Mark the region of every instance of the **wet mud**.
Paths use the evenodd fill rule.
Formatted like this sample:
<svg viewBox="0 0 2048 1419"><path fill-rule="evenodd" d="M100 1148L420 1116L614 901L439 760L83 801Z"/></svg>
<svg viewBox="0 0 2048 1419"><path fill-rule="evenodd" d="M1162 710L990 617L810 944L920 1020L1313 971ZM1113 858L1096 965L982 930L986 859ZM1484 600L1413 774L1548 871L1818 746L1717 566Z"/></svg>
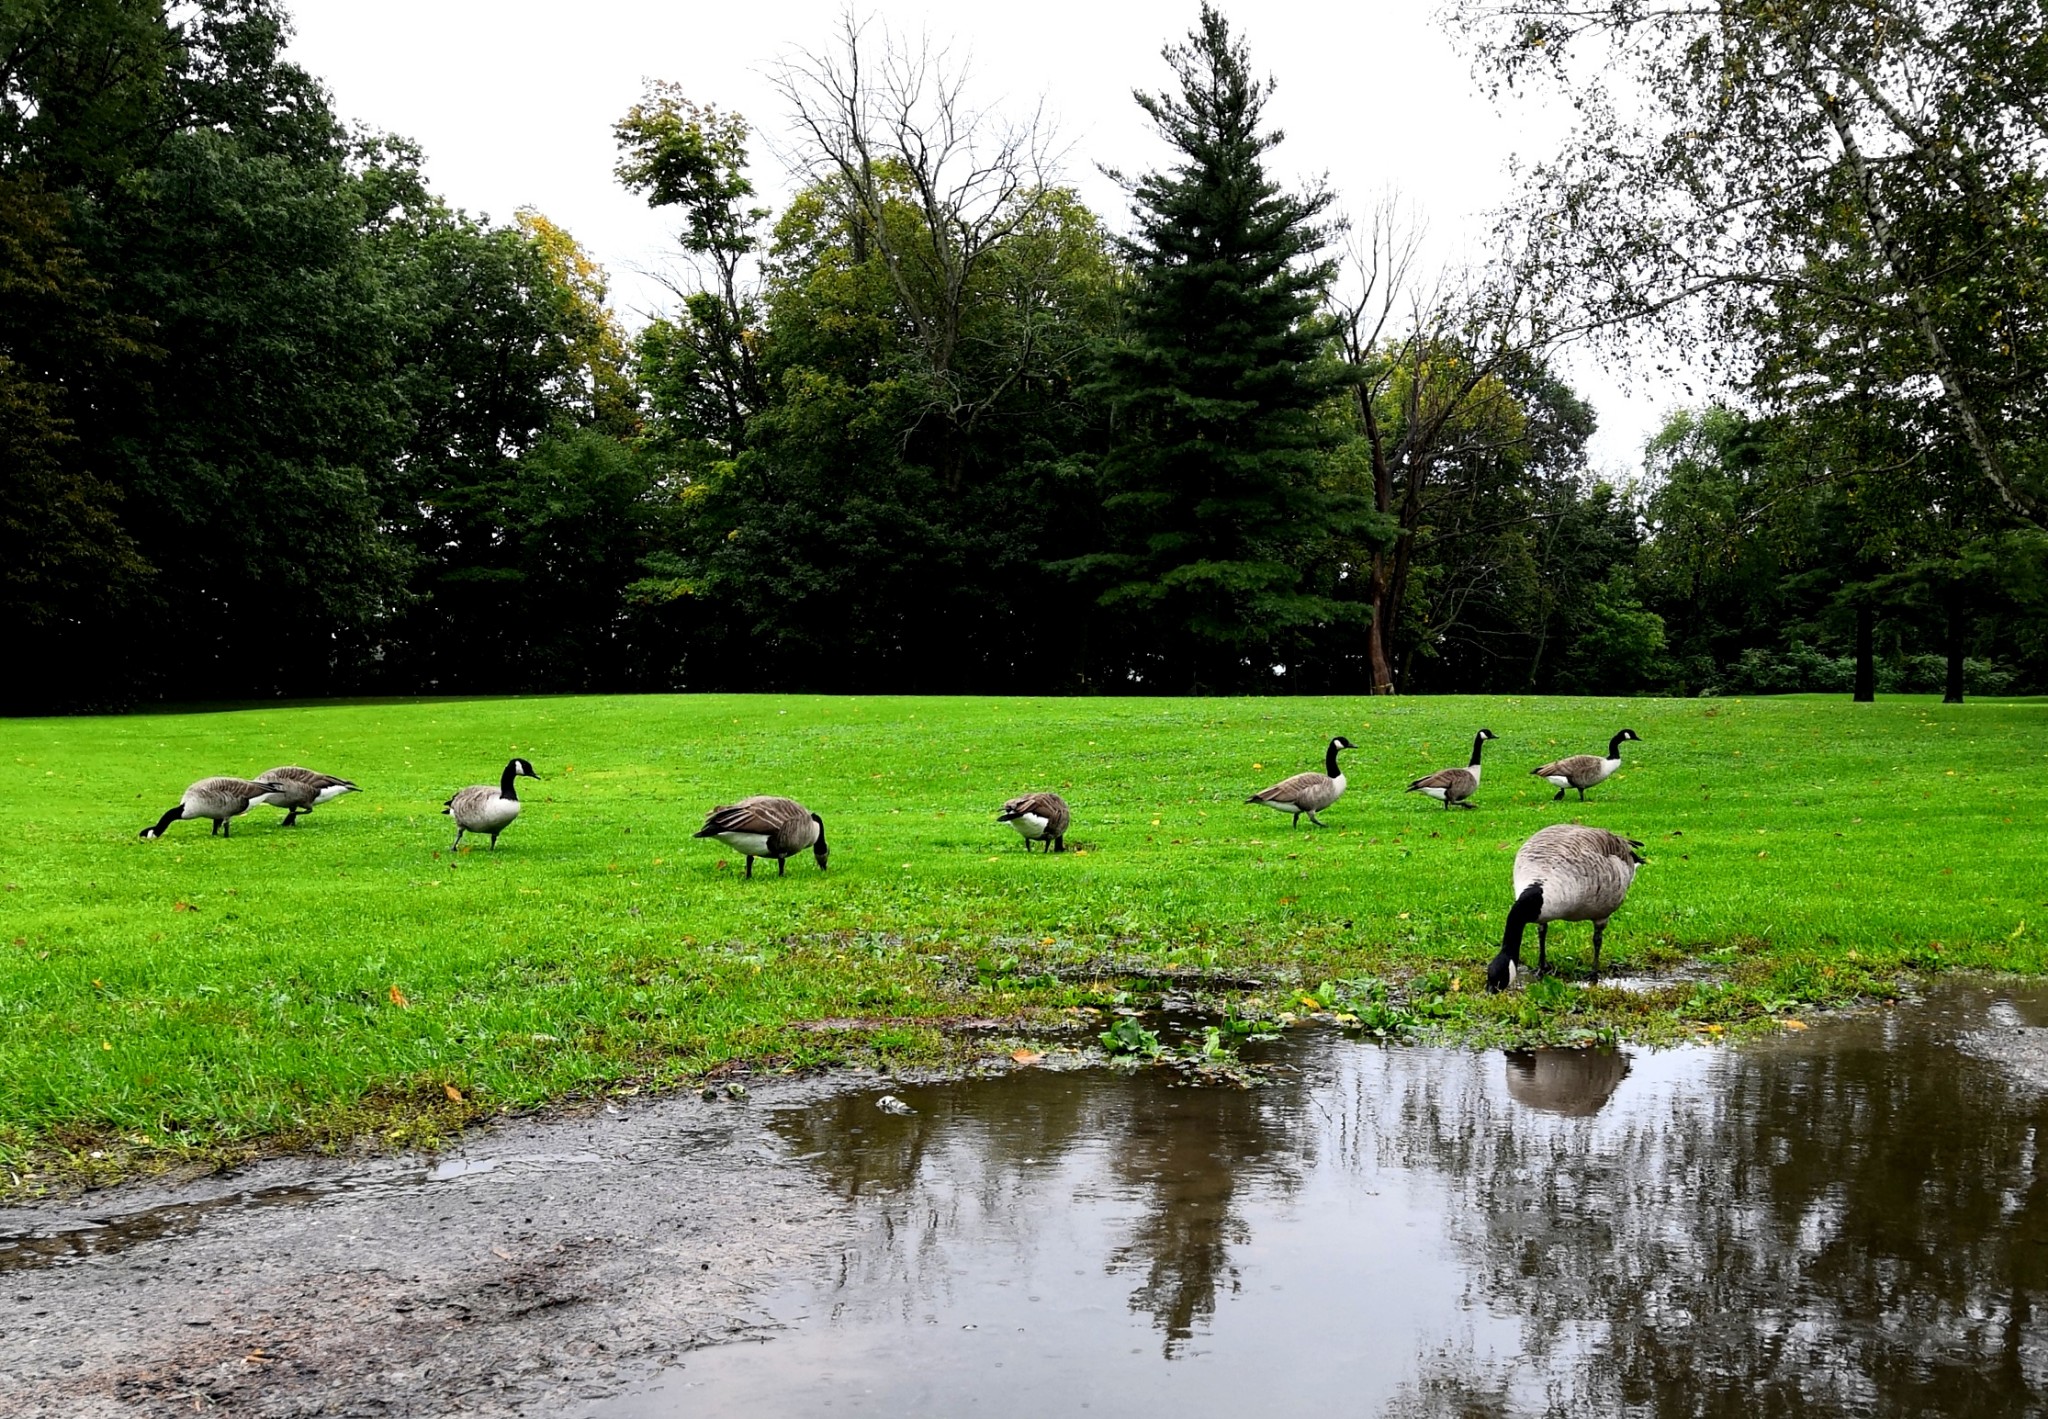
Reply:
<svg viewBox="0 0 2048 1419"><path fill-rule="evenodd" d="M1234 1415L1282 1406L1382 1416L2041 1414L2048 1401L2048 987L1965 981L1908 1004L1738 1048L1493 1052L1386 1047L1307 1030L1260 1048L1271 1082L1255 1090L1183 1088L1169 1071L1017 1067L1007 1077L924 1083L856 1077L758 1088L747 1102L669 1099L584 1118L507 1125L442 1160L276 1165L201 1185L0 1214L0 1385L14 1414L569 1415L593 1419L697 1419L725 1415L1043 1413Z"/></svg>

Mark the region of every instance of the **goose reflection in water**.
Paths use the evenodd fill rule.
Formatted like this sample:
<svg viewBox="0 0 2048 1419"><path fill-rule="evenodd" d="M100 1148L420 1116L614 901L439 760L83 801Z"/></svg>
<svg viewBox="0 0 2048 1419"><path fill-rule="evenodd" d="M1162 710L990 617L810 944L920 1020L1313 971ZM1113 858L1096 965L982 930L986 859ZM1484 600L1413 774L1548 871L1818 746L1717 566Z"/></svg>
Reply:
<svg viewBox="0 0 2048 1419"><path fill-rule="evenodd" d="M1629 1072L1628 1056L1617 1050L1543 1048L1505 1052L1507 1091L1513 1100L1527 1109L1571 1117L1589 1117L1602 1110Z"/></svg>

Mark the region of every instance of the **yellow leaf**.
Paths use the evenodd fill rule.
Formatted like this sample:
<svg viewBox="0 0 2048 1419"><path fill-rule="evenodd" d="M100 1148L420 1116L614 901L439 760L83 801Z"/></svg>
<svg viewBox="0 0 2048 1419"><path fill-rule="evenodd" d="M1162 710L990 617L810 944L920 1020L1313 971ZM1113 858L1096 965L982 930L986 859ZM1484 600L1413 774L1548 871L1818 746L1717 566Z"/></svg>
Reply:
<svg viewBox="0 0 2048 1419"><path fill-rule="evenodd" d="M1011 1052L1010 1057L1016 1063L1022 1065L1029 1065L1035 1063L1043 1058L1043 1053L1025 1048L1020 1048Z"/></svg>
<svg viewBox="0 0 2048 1419"><path fill-rule="evenodd" d="M1312 997L1304 996L1299 997L1299 1002L1311 1010L1320 1010L1324 1008L1322 1002Z"/></svg>
<svg viewBox="0 0 2048 1419"><path fill-rule="evenodd" d="M103 1051L111 1051L112 1047L110 1042L103 1040L102 1045Z"/></svg>
<svg viewBox="0 0 2048 1419"><path fill-rule="evenodd" d="M1406 920L1410 919L1411 914L1405 911L1398 913L1398 919L1402 920Z"/></svg>
<svg viewBox="0 0 2048 1419"><path fill-rule="evenodd" d="M396 984L392 984L389 989L390 1002L403 1008L409 1007L409 1000Z"/></svg>
<svg viewBox="0 0 2048 1419"><path fill-rule="evenodd" d="M465 1099L461 1091L451 1083L444 1083L444 1091L448 1099L453 1102L461 1102Z"/></svg>
<svg viewBox="0 0 2048 1419"><path fill-rule="evenodd" d="M1808 1026L1805 1022L1795 1019L1785 1019L1781 1023L1785 1029L1799 1031L1807 1030Z"/></svg>
<svg viewBox="0 0 2048 1419"><path fill-rule="evenodd" d="M1462 991L1462 977L1455 976L1451 979L1450 986L1450 990L1454 992Z"/></svg>

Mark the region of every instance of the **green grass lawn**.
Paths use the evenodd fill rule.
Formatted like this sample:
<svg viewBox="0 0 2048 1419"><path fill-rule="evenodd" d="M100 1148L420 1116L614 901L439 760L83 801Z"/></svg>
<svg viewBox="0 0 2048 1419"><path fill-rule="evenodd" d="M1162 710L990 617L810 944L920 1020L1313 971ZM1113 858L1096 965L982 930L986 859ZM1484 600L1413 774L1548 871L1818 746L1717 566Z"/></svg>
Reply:
<svg viewBox="0 0 2048 1419"><path fill-rule="evenodd" d="M1336 1005L1392 994L1400 1027L1477 1039L1583 1038L1593 1030L1661 1040L1706 1022L1737 1029L1858 994L1890 993L1903 973L1943 966L2043 969L2048 705L2041 702L1616 701L1519 698L1031 701L714 696L389 702L0 723L0 1163L28 1185L277 1146L329 1146L372 1133L417 1142L470 1117L589 1090L674 1083L730 1063L934 1058L948 1019L1015 1018L1020 1034L1188 967L1293 982L1217 999L1243 1013L1273 1013L1329 980ZM1586 927L1553 930L1560 979L1492 1000L1476 993L1506 912L1511 853L1537 826L1571 818L1644 839L1650 861L1607 939L1611 971L1671 977L1648 992L1585 987ZM353 777L365 788L283 831L279 809L253 809L224 841L187 822L154 843L136 837L194 779L291 762ZM824 816L834 854L824 875L805 856L742 881L733 853L690 837L708 807L753 792L788 792ZM448 856L450 791L495 777L515 752L545 776L498 847ZM1333 733L1351 736L1350 791L1317 831L1241 801L1248 792L1309 767ZM1601 747L1624 724L1643 735L1623 771L1579 806L1527 774L1539 761ZM1067 856L1029 855L993 817L1006 796L1050 786L1074 805ZM1464 759L1478 726L1496 730L1476 811L1451 812L1400 789L1411 777Z"/></svg>

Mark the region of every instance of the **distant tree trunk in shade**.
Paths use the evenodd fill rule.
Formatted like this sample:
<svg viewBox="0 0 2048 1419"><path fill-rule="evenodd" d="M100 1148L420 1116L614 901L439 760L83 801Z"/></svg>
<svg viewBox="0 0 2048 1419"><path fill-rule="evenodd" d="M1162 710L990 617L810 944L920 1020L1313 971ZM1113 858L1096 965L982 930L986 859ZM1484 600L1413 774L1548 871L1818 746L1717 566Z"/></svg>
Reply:
<svg viewBox="0 0 2048 1419"><path fill-rule="evenodd" d="M1875 691L1874 643L1874 607L1866 600L1859 602L1856 609L1855 629L1853 701L1859 703L1874 703Z"/></svg>
<svg viewBox="0 0 2048 1419"><path fill-rule="evenodd" d="M1944 703L1961 704L1964 699L1964 666L1968 619L1959 596L1952 595L1947 608L1947 659Z"/></svg>

